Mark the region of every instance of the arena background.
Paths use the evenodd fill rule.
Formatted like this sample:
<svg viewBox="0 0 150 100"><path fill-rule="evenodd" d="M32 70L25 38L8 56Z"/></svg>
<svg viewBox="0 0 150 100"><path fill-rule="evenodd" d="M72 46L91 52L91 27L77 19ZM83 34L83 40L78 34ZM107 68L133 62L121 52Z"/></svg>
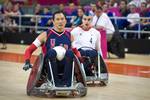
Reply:
<svg viewBox="0 0 150 100"><path fill-rule="evenodd" d="M79 5L83 7L88 12L91 8L91 4L102 5L106 2L111 2L110 5L113 6L111 10L116 15L109 17L116 22L119 19L127 19L127 17L121 16L120 17L116 7L119 7L119 2L124 0L0 0L0 38L0 49L6 43L6 48L0 50L0 99L3 100L46 100L51 98L45 98L30 96L26 96L26 85L30 71L26 72L22 70L24 63L24 54L25 48L27 48L39 34L42 31L48 28L44 26L41 27L38 23L38 16L42 15L35 16L35 8L40 5L41 9L47 7L52 14L59 9L60 4L64 4L65 11L68 11L70 4L74 3L75 8L79 8ZM125 58L119 58L114 54L110 53L110 57L108 57L105 61L108 67L109 73L109 82L107 86L101 87L93 86L95 87L89 87L87 96L82 98L53 98L59 100L65 99L86 100L92 100L90 99L99 100L103 99L108 100L149 100L150 98L150 38L150 27L142 29L141 25L141 21L139 21L137 30L128 30L125 26L123 29L119 27L119 33L122 38L124 44ZM11 22L11 24L4 24L4 22L9 20L2 20L6 18L6 17L3 11L3 8L12 10L14 6L19 4L19 9L21 14L17 15L14 13L9 15L10 19L15 20L15 23ZM131 4L135 3L137 9L136 9L139 14L141 13L141 8L140 4L145 1L147 5L146 12L150 13L150 0L126 0L127 4ZM31 59L32 64L41 51L39 47L39 49L35 51ZM149 23L150 17L141 17L137 19L147 19ZM31 18L35 18L36 20L34 24L31 24ZM68 21L73 15L67 15ZM67 29L71 28L68 23ZM136 37L131 36L135 33ZM50 18L52 17L50 14Z"/></svg>

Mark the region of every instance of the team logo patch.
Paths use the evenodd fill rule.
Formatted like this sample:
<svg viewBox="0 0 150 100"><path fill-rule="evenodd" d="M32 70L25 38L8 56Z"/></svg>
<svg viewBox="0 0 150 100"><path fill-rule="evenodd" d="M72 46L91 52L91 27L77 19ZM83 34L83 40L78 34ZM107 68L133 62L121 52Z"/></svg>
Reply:
<svg viewBox="0 0 150 100"><path fill-rule="evenodd" d="M55 41L57 40L53 39L50 39L50 42L51 48L55 47Z"/></svg>

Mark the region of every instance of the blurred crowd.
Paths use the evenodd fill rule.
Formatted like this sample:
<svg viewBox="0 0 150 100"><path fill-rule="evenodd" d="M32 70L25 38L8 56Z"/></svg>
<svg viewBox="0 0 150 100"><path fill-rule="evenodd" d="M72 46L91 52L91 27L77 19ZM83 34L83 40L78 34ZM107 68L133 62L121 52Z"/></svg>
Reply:
<svg viewBox="0 0 150 100"><path fill-rule="evenodd" d="M139 30L139 25L141 30L149 31L150 29L150 19L142 18L143 17L150 17L150 0L128 0L128 3L127 0L95 0L95 2L86 4L87 5L75 5L74 3L64 4L55 5L45 6L38 4L35 5L31 7L32 6L26 6L22 3L15 2L15 3L10 0L5 0L3 4L0 7L1 14L5 14L3 19L1 15L0 21L1 19L0 23L4 23L7 26L14 26L12 27L7 27L7 31L12 30L10 31L15 32L19 29L15 27L15 26L19 25L19 18L15 16L22 15L39 15L44 17L32 17L26 18L28 17L22 18L21 24L24 25L30 25L34 26L37 25L41 27L51 27L53 26L51 18L53 13L58 10L62 11L66 14L67 18L67 23L66 27L75 27L81 24L82 22L81 20L84 13L90 13L91 16L96 16L97 11L97 7L98 7L102 8L100 12L106 13L111 19L111 21L115 27L118 27L118 29ZM31 33L35 31L34 27L27 30L27 31L31 32ZM127 17L124 19L114 19L116 17Z"/></svg>

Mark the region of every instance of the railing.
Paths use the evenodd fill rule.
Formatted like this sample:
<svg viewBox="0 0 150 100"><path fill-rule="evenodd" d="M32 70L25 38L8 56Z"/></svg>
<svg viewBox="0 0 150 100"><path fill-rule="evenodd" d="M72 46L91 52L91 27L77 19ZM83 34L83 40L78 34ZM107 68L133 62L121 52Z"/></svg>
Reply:
<svg viewBox="0 0 150 100"><path fill-rule="evenodd" d="M138 30L127 30L125 27L123 30L119 30L119 32L130 33L137 33L138 34L138 38L141 38L141 34L146 34L144 33L149 34L150 34L150 31L145 31L141 30L141 20L145 19L148 20L150 20L150 17L140 17L138 18L129 18L132 19L139 19L138 23L137 21L138 26ZM110 17L111 20L112 18L117 26L117 20L120 19L127 19L127 17ZM126 34L125 33L125 35L126 35ZM149 22L150 22L150 21L149 21Z"/></svg>
<svg viewBox="0 0 150 100"><path fill-rule="evenodd" d="M38 23L39 22L41 18L52 18L52 16L47 16L31 15L26 15L12 16L8 15L10 16L7 15L7 17L16 18L17 18L18 22L16 26L12 25L6 25L4 19L5 21L6 15L3 15L1 13L0 17L3 21L3 24L0 24L0 27L4 28L3 29L4 32L6 29L6 28L10 27L14 28L12 27L18 28L19 32L20 32L24 29L28 28L31 29L35 29L36 34L37 33L40 32L37 30L42 29L40 30L45 29L51 28L49 27L45 27L45 26L43 27L39 26ZM140 20L138 23L138 30L126 30L128 29L119 30L119 32L130 33L136 33L138 34L138 38L141 38L141 34L146 34L144 33L150 34L150 31L145 31L141 30ZM127 19L127 17L110 17L110 19L113 19L115 23L116 23L118 19ZM31 18L34 18L35 20L35 25L30 25L31 22ZM150 17L141 17L137 19L140 19L138 20L145 19L149 19L150 21ZM68 16L66 17L71 19L71 16ZM28 23L29 24L24 24L24 23ZM28 21L25 21L26 20Z"/></svg>

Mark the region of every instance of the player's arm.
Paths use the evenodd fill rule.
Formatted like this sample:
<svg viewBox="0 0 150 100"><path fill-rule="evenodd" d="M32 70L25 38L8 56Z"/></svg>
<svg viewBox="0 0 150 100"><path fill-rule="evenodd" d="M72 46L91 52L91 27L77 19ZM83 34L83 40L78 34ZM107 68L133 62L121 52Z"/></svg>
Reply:
<svg viewBox="0 0 150 100"><path fill-rule="evenodd" d="M71 38L72 46L72 50L77 57L78 57L81 62L83 62L81 55L77 48L75 47L74 46L73 41L74 43L74 38L73 34L71 34Z"/></svg>
<svg viewBox="0 0 150 100"><path fill-rule="evenodd" d="M71 38L72 50L76 56L77 52L78 54L77 50L78 51L76 47L74 47L73 42L74 42L74 38L73 34L71 34Z"/></svg>
<svg viewBox="0 0 150 100"><path fill-rule="evenodd" d="M71 42L75 41L74 40L74 37L71 33Z"/></svg>
<svg viewBox="0 0 150 100"><path fill-rule="evenodd" d="M40 34L34 41L25 51L24 57L25 61L25 64L23 68L25 70L29 70L27 69L31 68L30 59L32 54L37 48L41 46L41 44L43 44L46 40L47 35L46 34L48 33L44 32Z"/></svg>

